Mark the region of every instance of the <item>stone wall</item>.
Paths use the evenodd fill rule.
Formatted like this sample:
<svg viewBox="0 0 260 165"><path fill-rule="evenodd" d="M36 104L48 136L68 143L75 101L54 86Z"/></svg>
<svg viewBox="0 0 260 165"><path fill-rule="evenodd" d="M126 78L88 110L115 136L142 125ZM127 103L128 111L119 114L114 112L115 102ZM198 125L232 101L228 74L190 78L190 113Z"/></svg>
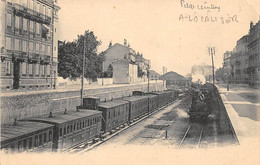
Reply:
<svg viewBox="0 0 260 165"><path fill-rule="evenodd" d="M74 90L62 92L54 91L47 93L42 93L28 94L9 96L1 96L1 123L5 123L10 122L14 120L14 118L21 119L36 116L47 114L51 111L54 112L62 111L66 108L69 110L75 110L76 106L80 105L80 90ZM102 102L104 99L109 100L112 98L116 98L124 96L128 96L130 94L135 90L140 90L146 92L147 90L147 84L138 84L134 85L126 85L114 87L105 87L92 89L88 89L84 91L84 95L87 96L91 95L100 97ZM163 90L163 82L156 82L150 84L150 91L159 90Z"/></svg>

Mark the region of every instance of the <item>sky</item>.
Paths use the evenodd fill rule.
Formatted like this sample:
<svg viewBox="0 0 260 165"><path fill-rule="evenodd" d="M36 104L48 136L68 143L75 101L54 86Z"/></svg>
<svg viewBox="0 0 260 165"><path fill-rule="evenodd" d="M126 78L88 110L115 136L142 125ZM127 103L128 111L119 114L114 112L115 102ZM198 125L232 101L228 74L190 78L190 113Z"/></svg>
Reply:
<svg viewBox="0 0 260 165"><path fill-rule="evenodd" d="M215 54L214 59L215 67L218 68L222 66L224 51L232 51L236 44L236 41L248 33L251 20L254 23L258 22L260 17L260 0L212 0L208 1L204 0L59 0L58 4L61 8L59 12L58 35L58 39L62 41L72 41L76 39L78 34L83 34L86 29L92 31L102 43L97 50L100 52L107 49L110 41L114 44L117 43L123 44L125 38L133 49L143 54L145 58L151 60L151 68L161 74L163 65L167 68L167 71L174 71L182 75L190 74L192 65L207 64L211 65L211 58L208 53L208 47L215 47Z"/></svg>

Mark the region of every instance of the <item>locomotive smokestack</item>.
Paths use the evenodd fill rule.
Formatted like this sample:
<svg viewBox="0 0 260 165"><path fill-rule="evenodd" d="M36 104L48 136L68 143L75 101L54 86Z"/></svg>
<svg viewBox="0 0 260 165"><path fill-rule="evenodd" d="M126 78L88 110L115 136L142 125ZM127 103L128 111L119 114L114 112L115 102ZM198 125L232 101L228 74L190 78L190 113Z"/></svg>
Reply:
<svg viewBox="0 0 260 165"><path fill-rule="evenodd" d="M49 117L49 118L53 117L52 112L50 112Z"/></svg>
<svg viewBox="0 0 260 165"><path fill-rule="evenodd" d="M17 124L17 118L15 118L14 121L13 126L16 126Z"/></svg>

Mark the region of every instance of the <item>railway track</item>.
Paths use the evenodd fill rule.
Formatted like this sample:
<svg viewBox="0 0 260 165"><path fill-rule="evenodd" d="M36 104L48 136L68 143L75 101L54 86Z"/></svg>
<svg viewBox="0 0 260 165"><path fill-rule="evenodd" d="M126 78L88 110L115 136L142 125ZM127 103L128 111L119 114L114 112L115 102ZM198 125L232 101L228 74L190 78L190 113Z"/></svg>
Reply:
<svg viewBox="0 0 260 165"><path fill-rule="evenodd" d="M179 100L175 100L175 101L149 114L145 115L144 115L130 124L123 127L120 128L122 129L117 130L112 134L101 140L102 139L95 139L93 143L93 141L86 141L81 143L76 146L72 147L64 152L77 153L83 153L88 151L98 146L107 141L112 139L121 133L125 130L136 124L140 122L146 118L156 113L162 109L168 106L173 103L177 102ZM188 106L190 104L191 100L190 96L188 95L182 100L178 106L180 108L184 108ZM129 143L133 142L133 141L140 136L137 136L141 134L146 131L144 129L136 136L129 140L128 144ZM172 120L177 114L175 112L174 114L170 116L167 120L168 121ZM149 137L144 143L145 143L150 139L153 137ZM162 126L162 127L158 129L162 130L161 129L166 126ZM153 135L154 136L156 133L153 134Z"/></svg>
<svg viewBox="0 0 260 165"><path fill-rule="evenodd" d="M178 108L187 108L189 105L191 101L191 99L189 95L187 96L182 100L178 106ZM168 113L167 114L163 120L167 121L167 122L172 120L177 114L177 111L171 115L168 114L172 114L170 112ZM138 138L145 132L148 130L144 129L142 131L138 133L135 137L131 138L127 143L128 144L132 142ZM149 137L147 137L146 136L145 141L144 141L140 144L143 145L149 141L149 140L154 138L154 137L160 132L156 131ZM167 125L162 125L158 128L156 129L158 130L162 130L164 128L169 126L169 124Z"/></svg>
<svg viewBox="0 0 260 165"><path fill-rule="evenodd" d="M178 147L179 149L184 147L185 146L189 146L195 148L199 148L202 146L200 145L202 140L204 127L203 125L196 123L191 123L186 130L180 142Z"/></svg>

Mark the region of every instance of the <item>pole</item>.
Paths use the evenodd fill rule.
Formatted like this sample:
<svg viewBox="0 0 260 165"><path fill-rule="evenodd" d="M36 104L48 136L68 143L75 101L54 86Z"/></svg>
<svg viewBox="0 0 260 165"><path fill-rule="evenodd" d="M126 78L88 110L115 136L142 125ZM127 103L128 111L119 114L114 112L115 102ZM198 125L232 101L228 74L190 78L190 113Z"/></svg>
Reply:
<svg viewBox="0 0 260 165"><path fill-rule="evenodd" d="M215 80L214 71L214 64L213 55L215 55L215 47L210 47L208 48L209 54L210 56L211 54L212 60L212 70L213 82L213 86L215 84Z"/></svg>
<svg viewBox="0 0 260 165"><path fill-rule="evenodd" d="M149 73L150 75L149 71L149 67L147 72L148 78L148 95L149 93L150 80L149 75L150 77Z"/></svg>
<svg viewBox="0 0 260 165"><path fill-rule="evenodd" d="M83 98L84 84L84 76L85 62L85 36L84 34L84 38L83 51L83 61L82 74L81 89L81 93L80 91L81 97L80 103L82 104L80 104L82 107L83 103Z"/></svg>

